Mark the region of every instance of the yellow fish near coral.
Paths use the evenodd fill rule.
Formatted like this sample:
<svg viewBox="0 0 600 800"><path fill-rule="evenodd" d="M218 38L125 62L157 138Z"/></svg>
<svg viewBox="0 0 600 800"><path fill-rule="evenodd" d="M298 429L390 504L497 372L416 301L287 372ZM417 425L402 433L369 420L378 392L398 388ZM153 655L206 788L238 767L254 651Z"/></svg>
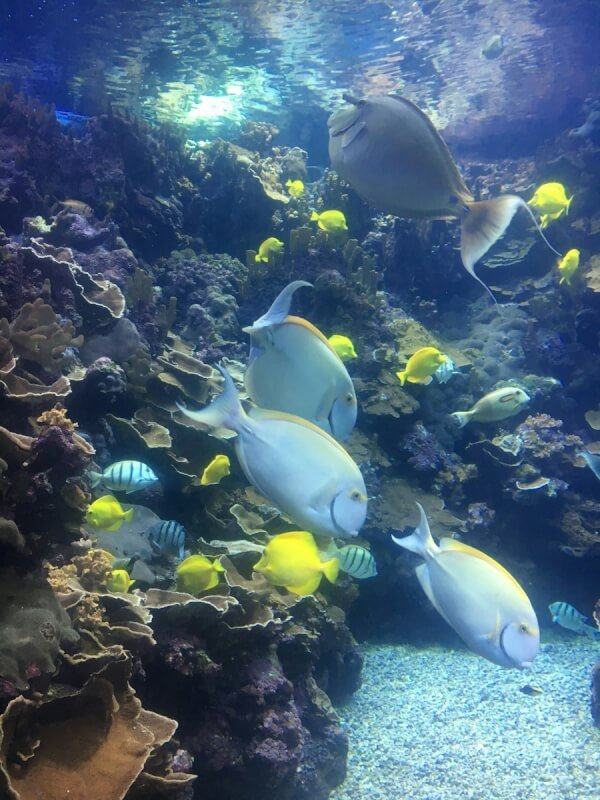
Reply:
<svg viewBox="0 0 600 800"><path fill-rule="evenodd" d="M580 251L577 249L570 249L558 263L557 266L560 276L559 284L567 283L567 285L571 285L571 280L578 269L580 258Z"/></svg>
<svg viewBox="0 0 600 800"><path fill-rule="evenodd" d="M311 217L311 221L316 221L320 229L333 234L348 230L345 215L340 210L326 210L319 214L315 211L312 212Z"/></svg>
<svg viewBox="0 0 600 800"><path fill-rule="evenodd" d="M343 361L347 361L357 357L353 343L349 338L343 335L335 334L328 338L328 341L332 348Z"/></svg>
<svg viewBox="0 0 600 800"><path fill-rule="evenodd" d="M111 592L122 593L127 593L131 587L135 582L131 578L126 569L117 569L112 571L112 575L107 587Z"/></svg>
<svg viewBox="0 0 600 800"><path fill-rule="evenodd" d="M284 247L284 243L275 237L269 237L260 244L257 255L255 257L255 262L261 262L268 263L270 254L276 254L282 251Z"/></svg>
<svg viewBox="0 0 600 800"><path fill-rule="evenodd" d="M303 181L297 179L295 180L287 180L285 185L288 190L288 192L293 198L297 199L303 196L305 192L305 187Z"/></svg>
<svg viewBox="0 0 600 800"><path fill-rule="evenodd" d="M223 477L230 475L230 459L225 455L216 455L204 470L201 479L201 485L214 485L220 483Z"/></svg>
<svg viewBox="0 0 600 800"><path fill-rule="evenodd" d="M322 561L314 538L311 534L303 530L276 535L265 548L262 557L253 569L264 575L269 582L277 586L282 586L292 593L302 596L314 593L320 584L323 574L332 584L336 581L339 569L339 558L333 558L326 562Z"/></svg>
<svg viewBox="0 0 600 800"><path fill-rule="evenodd" d="M548 227L549 224L562 216L564 212L564 209L561 210L553 214L542 214L540 221L540 227L542 230Z"/></svg>
<svg viewBox="0 0 600 800"><path fill-rule="evenodd" d="M568 214L569 207L573 197L567 199L565 187L561 183L555 182L550 182L542 185L536 190L528 205L537 210L540 215L558 215L564 211Z"/></svg>
<svg viewBox="0 0 600 800"><path fill-rule="evenodd" d="M212 562L204 556L196 554L188 557L178 565L176 572L176 584L179 591L186 592L194 595L206 590L214 588L219 583L219 574L226 572L217 559Z"/></svg>
<svg viewBox="0 0 600 800"><path fill-rule="evenodd" d="M125 522L129 522L133 519L134 513L134 509L132 508L125 512L118 500L113 495L105 495L94 501L89 507L86 516L86 521L91 527L112 532L118 531Z"/></svg>
<svg viewBox="0 0 600 800"><path fill-rule="evenodd" d="M404 370L396 373L403 387L408 380L408 382L428 385L432 380L433 375L442 364L447 363L448 357L442 354L438 349L431 347L425 347L418 350L410 357Z"/></svg>

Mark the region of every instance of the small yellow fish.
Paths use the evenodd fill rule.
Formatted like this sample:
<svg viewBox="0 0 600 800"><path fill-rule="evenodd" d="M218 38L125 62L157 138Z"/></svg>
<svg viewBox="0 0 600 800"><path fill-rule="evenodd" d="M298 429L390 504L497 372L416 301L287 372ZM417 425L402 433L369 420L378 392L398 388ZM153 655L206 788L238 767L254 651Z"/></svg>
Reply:
<svg viewBox="0 0 600 800"><path fill-rule="evenodd" d="M225 571L220 562L216 559L212 562L204 556L196 554L188 557L178 565L176 572L176 584L179 591L186 592L190 594L198 594L206 590L214 588L219 583L219 573L224 573Z"/></svg>
<svg viewBox="0 0 600 800"><path fill-rule="evenodd" d="M117 569L112 571L112 575L107 588L112 592L123 593L127 593L131 587L135 582L131 578L128 572L124 569Z"/></svg>
<svg viewBox="0 0 600 800"><path fill-rule="evenodd" d="M201 485L214 485L219 483L223 477L230 475L230 459L225 455L216 455L204 470L201 479Z"/></svg>
<svg viewBox="0 0 600 800"><path fill-rule="evenodd" d="M311 221L316 221L319 228L329 233L338 233L342 231L347 231L348 227L346 222L345 215L340 210L326 210L319 214L315 211L312 212Z"/></svg>
<svg viewBox="0 0 600 800"><path fill-rule="evenodd" d="M441 364L447 363L448 357L444 355L438 350L432 347L425 347L418 350L410 357L404 370L396 373L403 387L406 382L422 384L428 385L432 381L432 377Z"/></svg>
<svg viewBox="0 0 600 800"><path fill-rule="evenodd" d="M86 516L86 521L91 527L112 532L118 531L122 526L124 521L130 522L133 518L134 514L134 509L132 508L125 512L117 499L110 495L105 495L94 501L89 507Z"/></svg>
<svg viewBox="0 0 600 800"><path fill-rule="evenodd" d="M297 179L295 180L287 180L285 185L288 190L288 192L292 197L297 199L301 197L305 192L305 187L303 181Z"/></svg>
<svg viewBox="0 0 600 800"><path fill-rule="evenodd" d="M542 214L540 220L540 226L542 230L548 227L550 223L560 218L564 214L564 209L561 210L553 214Z"/></svg>
<svg viewBox="0 0 600 800"><path fill-rule="evenodd" d="M328 338L328 341L332 348L343 361L347 361L357 357L353 343L349 338L343 335L335 334Z"/></svg>
<svg viewBox="0 0 600 800"><path fill-rule="evenodd" d="M255 262L261 262L268 263L270 254L276 254L282 251L284 247L284 243L276 238L274 237L269 237L260 244L257 255L255 257Z"/></svg>
<svg viewBox="0 0 600 800"><path fill-rule="evenodd" d="M577 249L570 249L558 263L557 267L561 277L560 278L559 284L567 283L567 285L571 285L571 280L579 267L580 255L580 251Z"/></svg>
<svg viewBox="0 0 600 800"><path fill-rule="evenodd" d="M553 182L542 184L536 191L528 204L533 208L537 210L540 215L553 215L558 213L564 211L568 214L569 207L573 197L567 199L565 187L561 183Z"/></svg>
<svg viewBox="0 0 600 800"><path fill-rule="evenodd" d="M263 574L269 582L277 586L283 586L290 592L302 596L314 593L320 584L323 574L333 584L337 578L339 569L339 561L337 557L322 563L316 543L312 534L305 531L295 531L275 536L265 548L262 557L254 567L254 570Z"/></svg>

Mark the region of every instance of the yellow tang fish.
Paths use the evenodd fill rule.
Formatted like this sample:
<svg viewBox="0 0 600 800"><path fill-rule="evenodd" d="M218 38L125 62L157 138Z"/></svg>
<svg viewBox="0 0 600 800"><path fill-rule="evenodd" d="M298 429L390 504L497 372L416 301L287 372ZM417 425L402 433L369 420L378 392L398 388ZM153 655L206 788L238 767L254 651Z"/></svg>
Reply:
<svg viewBox="0 0 600 800"><path fill-rule="evenodd" d="M425 562L416 568L416 576L432 605L473 651L500 666L521 669L530 666L538 652L540 643L539 623L528 597L516 580L498 563L484 553L451 538L441 538L439 545L433 540L423 508L417 503L420 513L420 525L411 535L400 539L391 536L395 543L422 557Z"/></svg>
<svg viewBox="0 0 600 800"><path fill-rule="evenodd" d="M221 481L223 477L230 475L230 459L225 455L216 455L204 470L201 479L201 485L212 485L217 484Z"/></svg>
<svg viewBox="0 0 600 800"><path fill-rule="evenodd" d="M542 214L540 220L540 226L543 231L551 222L556 220L560 218L564 213L564 209L561 210L553 214Z"/></svg>
<svg viewBox="0 0 600 800"><path fill-rule="evenodd" d="M347 361L357 357L353 343L350 338L343 335L335 334L329 337L328 341L333 349L343 361Z"/></svg>
<svg viewBox="0 0 600 800"><path fill-rule="evenodd" d="M530 400L529 395L519 387L509 386L492 391L476 402L470 410L462 412L455 412L451 414L458 422L461 428L471 420L482 422L492 422L504 420L519 413Z"/></svg>
<svg viewBox="0 0 600 800"><path fill-rule="evenodd" d="M127 593L131 587L135 582L131 578L126 569L117 569L112 571L112 575L107 588L112 592L123 593Z"/></svg>
<svg viewBox="0 0 600 800"><path fill-rule="evenodd" d="M285 587L288 591L302 596L314 593L320 584L323 574L332 584L336 581L339 569L339 561L337 557L325 562L321 561L318 549L312 534L304 531L298 531L281 534L274 537L265 548L261 558L254 568L258 572L263 574L273 585Z"/></svg>
<svg viewBox="0 0 600 800"><path fill-rule="evenodd" d="M448 357L444 355L438 350L432 347L425 347L418 350L410 357L404 370L396 373L403 387L406 381L413 383L423 384L427 385L432 382L432 376L441 365L448 362Z"/></svg>
<svg viewBox="0 0 600 800"><path fill-rule="evenodd" d="M505 195L477 202L465 184L446 144L424 112L408 100L397 95L373 95L361 99L344 95L349 105L333 113L328 120L330 160L334 169L369 204L385 213L413 219L459 219L461 223L461 256L464 267L491 294L483 282L475 275L474 266L494 242L500 238L519 209L525 209L539 229L538 223L532 211L522 198L514 195Z"/></svg>
<svg viewBox="0 0 600 800"><path fill-rule="evenodd" d="M285 185L288 190L289 194L293 197L297 199L301 197L305 192L305 188L304 184L301 180L298 179L294 180L287 180Z"/></svg>
<svg viewBox="0 0 600 800"><path fill-rule="evenodd" d="M245 387L250 397L259 407L293 414L317 425L337 439L342 440L349 436L355 424L357 415L357 402L353 383L342 360L325 336L307 320L289 314L292 298L297 289L312 285L304 281L294 281L283 289L265 314L243 331L251 335L251 349L245 377Z"/></svg>
<svg viewBox="0 0 600 800"><path fill-rule="evenodd" d="M256 408L246 413L240 401L234 382L226 370L218 367L225 379L224 392L209 406L195 413L178 406L186 416L213 429L224 427L236 431L235 446L236 454L246 477L258 491L302 529L313 531L316 535L347 538L357 536L366 518L368 500L363 477L356 463L343 447L324 431L302 418L278 411Z"/></svg>
<svg viewBox="0 0 600 800"><path fill-rule="evenodd" d="M577 249L570 249L558 263L557 267L561 277L560 278L559 284L566 283L571 286L571 280L578 269L580 258L580 251Z"/></svg>
<svg viewBox="0 0 600 800"><path fill-rule="evenodd" d="M94 501L89 507L86 516L86 521L91 527L112 532L118 531L125 521L129 522L133 519L134 513L134 509L132 508L125 512L118 500L113 496L109 495L105 495Z"/></svg>
<svg viewBox="0 0 600 800"><path fill-rule="evenodd" d="M255 262L261 262L268 263L270 254L276 254L282 251L284 247L284 243L275 237L269 237L260 244L257 255L255 257Z"/></svg>
<svg viewBox="0 0 600 800"><path fill-rule="evenodd" d="M226 572L217 559L212 562L204 556L196 554L188 557L180 563L176 570L176 584L179 591L186 592L190 594L198 594L206 590L214 588L219 583L219 574Z"/></svg>
<svg viewBox="0 0 600 800"><path fill-rule="evenodd" d="M562 183L555 182L551 182L540 185L529 202L530 206L538 211L539 215L553 215L561 213L564 211L568 214L570 204L573 198L567 198L565 188Z"/></svg>
<svg viewBox="0 0 600 800"><path fill-rule="evenodd" d="M329 233L338 233L342 231L347 231L348 227L346 222L345 215L340 210L327 210L320 213L313 211L311 215L311 221L316 221L319 228Z"/></svg>

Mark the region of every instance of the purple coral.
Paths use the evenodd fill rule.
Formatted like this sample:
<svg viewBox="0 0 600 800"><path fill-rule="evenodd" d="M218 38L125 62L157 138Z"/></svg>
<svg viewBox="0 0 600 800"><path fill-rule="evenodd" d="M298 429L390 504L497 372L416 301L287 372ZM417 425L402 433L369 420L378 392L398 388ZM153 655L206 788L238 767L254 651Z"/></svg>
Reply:
<svg viewBox="0 0 600 800"><path fill-rule="evenodd" d="M400 445L403 450L411 454L407 462L418 471L437 470L451 463L451 456L443 448L436 437L421 424L417 422L411 432L405 435L401 440Z"/></svg>

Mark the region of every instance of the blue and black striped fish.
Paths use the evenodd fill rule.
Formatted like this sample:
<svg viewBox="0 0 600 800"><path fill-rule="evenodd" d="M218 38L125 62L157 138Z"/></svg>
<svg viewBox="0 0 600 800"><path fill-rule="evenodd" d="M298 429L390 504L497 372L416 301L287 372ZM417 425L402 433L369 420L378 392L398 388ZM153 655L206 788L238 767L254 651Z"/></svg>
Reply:
<svg viewBox="0 0 600 800"><path fill-rule="evenodd" d="M165 556L177 558L181 560L184 558L185 537L186 533L185 529L179 522L172 520L166 520L157 523L147 530L146 534L153 549L157 553Z"/></svg>
<svg viewBox="0 0 600 800"><path fill-rule="evenodd" d="M563 627L576 633L600 639L600 630L588 624L589 617L585 616L572 606L564 601L551 603L548 607L551 613L553 622Z"/></svg>
<svg viewBox="0 0 600 800"><path fill-rule="evenodd" d="M337 550L337 557L340 563L340 569L357 579L365 579L377 575L377 569L375 560L372 554L365 548L355 545L347 545Z"/></svg>
<svg viewBox="0 0 600 800"><path fill-rule="evenodd" d="M142 462L128 460L114 463L105 469L103 473L93 471L89 473L93 488L100 484L113 491L124 491L128 494L144 489L157 483L159 479L151 468Z"/></svg>

